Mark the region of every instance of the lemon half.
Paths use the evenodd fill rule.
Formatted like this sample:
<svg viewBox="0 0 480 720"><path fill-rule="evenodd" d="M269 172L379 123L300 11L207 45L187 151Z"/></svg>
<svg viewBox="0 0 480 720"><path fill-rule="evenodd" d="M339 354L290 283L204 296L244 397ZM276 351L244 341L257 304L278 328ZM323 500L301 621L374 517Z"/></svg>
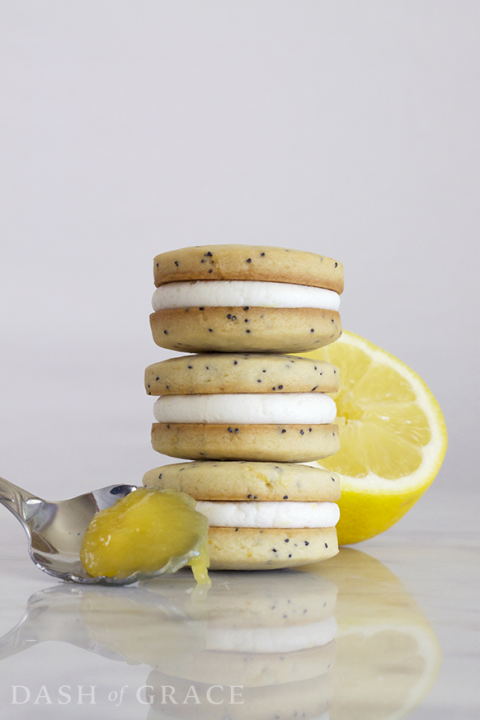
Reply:
<svg viewBox="0 0 480 720"><path fill-rule="evenodd" d="M331 362L340 367L341 391L332 394L337 406L336 422L340 429L341 449L336 455L321 460L316 464L341 474L342 497L339 502L341 517L337 527L339 544L351 544L371 538L391 527L411 508L433 481L442 463L447 448L447 435L445 423L440 407L424 381L404 363L360 336L344 331L342 337L332 345L301 355Z"/></svg>

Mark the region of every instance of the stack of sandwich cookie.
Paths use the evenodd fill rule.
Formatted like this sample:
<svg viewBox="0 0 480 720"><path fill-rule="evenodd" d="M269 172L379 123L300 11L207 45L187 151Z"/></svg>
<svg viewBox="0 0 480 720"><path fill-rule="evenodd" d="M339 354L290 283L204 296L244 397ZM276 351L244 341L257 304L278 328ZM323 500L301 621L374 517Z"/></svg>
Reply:
<svg viewBox="0 0 480 720"><path fill-rule="evenodd" d="M338 477L319 469L296 465L332 455L340 449L335 404L328 394L339 390L339 370L333 365L283 353L306 351L333 342L340 335L339 296L343 289L343 267L331 259L299 251L247 246L214 246L180 250L155 257L155 291L151 321L155 342L163 347L201 353L167 360L150 366L144 375L147 394L158 396L154 409L156 422L152 428L152 448L166 455L196 461L154 469L143 478L146 486L186 491L197 500L197 509L209 517L209 546L212 569L253 569L290 567L327 558L338 553L335 526L340 515L336 503L340 495Z"/></svg>
<svg viewBox="0 0 480 720"><path fill-rule="evenodd" d="M324 346L338 339L341 333L340 317L338 312L343 285L343 266L329 258L306 252L278 248L235 245L191 247L156 256L154 263L154 277L156 288L153 299L154 313L150 317L154 341L162 347L183 352L302 352Z"/></svg>

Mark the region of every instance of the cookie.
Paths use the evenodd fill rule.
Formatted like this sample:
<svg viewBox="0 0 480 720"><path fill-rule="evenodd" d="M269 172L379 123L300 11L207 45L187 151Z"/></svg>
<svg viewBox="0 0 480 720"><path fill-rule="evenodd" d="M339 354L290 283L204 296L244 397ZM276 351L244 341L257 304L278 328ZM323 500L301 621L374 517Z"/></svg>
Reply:
<svg viewBox="0 0 480 720"><path fill-rule="evenodd" d="M180 458L198 460L234 460L292 462L297 463L308 462L330 456L340 449L338 426L334 424L301 425L297 424L250 424L238 425L195 423L169 423L163 422L152 424L152 443L153 449L165 455Z"/></svg>
<svg viewBox="0 0 480 720"><path fill-rule="evenodd" d="M210 570L253 570L276 569L309 564L335 556L339 552L335 527L327 528L296 528L292 529L270 528L249 528L209 527L209 538Z"/></svg>
<svg viewBox="0 0 480 720"><path fill-rule="evenodd" d="M306 307L298 308L236 306L228 307L212 307L202 306L159 310L150 315L150 321L154 342L161 347L182 352L200 353L209 352L293 353L310 351L332 343L341 336L341 318L337 311Z"/></svg>
<svg viewBox="0 0 480 720"><path fill-rule="evenodd" d="M294 393L303 392L330 393L339 391L340 372L338 368L330 363L322 361L316 361L309 358L287 355L212 353L177 357L150 365L145 372L145 387L148 395L173 395L235 393Z"/></svg>
<svg viewBox="0 0 480 720"><path fill-rule="evenodd" d="M280 501L284 500L304 502L320 500L334 502L340 498L340 480L338 475L323 469L292 463L258 462L235 461L227 462L199 461L193 462L172 464L150 470L143 476L143 485L149 488L171 489L189 494L196 500L245 501L255 498L261 501Z"/></svg>
<svg viewBox="0 0 480 720"><path fill-rule="evenodd" d="M344 285L344 276L342 264L330 258L309 252L264 246L234 245L225 244L184 248L160 254L154 260L154 280L156 288L166 283L199 280L249 280L288 283L331 289L341 295Z"/></svg>

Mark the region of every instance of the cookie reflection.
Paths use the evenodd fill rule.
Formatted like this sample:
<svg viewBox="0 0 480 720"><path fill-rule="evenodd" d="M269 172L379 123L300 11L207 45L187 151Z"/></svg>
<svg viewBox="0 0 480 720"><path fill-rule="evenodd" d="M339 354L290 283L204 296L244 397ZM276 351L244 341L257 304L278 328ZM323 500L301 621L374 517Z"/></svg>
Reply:
<svg viewBox="0 0 480 720"><path fill-rule="evenodd" d="M213 574L213 584L206 603L196 608L196 617L205 621L206 649L187 658L165 657L147 680L152 704L148 719L168 717L203 718L317 718L327 712L333 697L333 682L329 673L335 662L335 647L336 623L334 614L337 591L335 584L314 575L287 570L255 573L219 572ZM167 598L173 589L157 585L158 590Z"/></svg>

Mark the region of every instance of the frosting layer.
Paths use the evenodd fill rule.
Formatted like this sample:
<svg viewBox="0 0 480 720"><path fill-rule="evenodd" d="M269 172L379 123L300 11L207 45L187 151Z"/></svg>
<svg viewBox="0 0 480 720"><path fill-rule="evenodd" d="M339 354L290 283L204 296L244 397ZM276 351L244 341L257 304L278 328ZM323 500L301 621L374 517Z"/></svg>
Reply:
<svg viewBox="0 0 480 720"><path fill-rule="evenodd" d="M154 404L154 415L157 422L170 423L203 423L222 424L226 423L245 424L331 424L336 416L336 406L332 398L323 393L284 393L280 394L269 393L265 394L228 394L160 396Z"/></svg>
<svg viewBox="0 0 480 720"><path fill-rule="evenodd" d="M154 311L170 309L193 307L263 307L296 308L304 307L338 311L340 306L340 295L334 291L322 288L285 283L252 281L196 281L192 282L173 282L159 287L155 290L152 301Z"/></svg>
<svg viewBox="0 0 480 720"><path fill-rule="evenodd" d="M215 527L281 528L317 528L334 527L339 520L340 514L338 504L331 502L290 502L286 501L272 502L237 502L197 501L196 510L207 516L210 526Z"/></svg>

